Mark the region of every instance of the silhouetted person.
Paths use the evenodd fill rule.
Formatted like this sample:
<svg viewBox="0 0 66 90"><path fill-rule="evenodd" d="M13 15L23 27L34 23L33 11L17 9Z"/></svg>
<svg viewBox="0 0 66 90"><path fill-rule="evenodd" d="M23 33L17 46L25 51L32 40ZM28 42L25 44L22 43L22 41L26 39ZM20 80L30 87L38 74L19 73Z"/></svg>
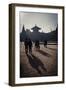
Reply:
<svg viewBox="0 0 66 90"><path fill-rule="evenodd" d="M26 38L24 43L25 47L25 52L27 55L28 51L28 38Z"/></svg>
<svg viewBox="0 0 66 90"><path fill-rule="evenodd" d="M37 49L40 49L39 41L37 40L36 39L35 46Z"/></svg>
<svg viewBox="0 0 66 90"><path fill-rule="evenodd" d="M45 40L44 43L44 47L48 48L47 47L47 40Z"/></svg>
<svg viewBox="0 0 66 90"><path fill-rule="evenodd" d="M32 54L32 43L31 39L29 39L28 44L29 49L29 53Z"/></svg>

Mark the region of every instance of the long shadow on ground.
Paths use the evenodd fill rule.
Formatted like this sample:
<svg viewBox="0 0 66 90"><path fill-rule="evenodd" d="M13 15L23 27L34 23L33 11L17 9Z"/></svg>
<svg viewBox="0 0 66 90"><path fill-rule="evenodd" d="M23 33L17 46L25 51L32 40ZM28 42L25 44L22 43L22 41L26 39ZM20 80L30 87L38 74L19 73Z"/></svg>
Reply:
<svg viewBox="0 0 66 90"><path fill-rule="evenodd" d="M47 70L44 65L41 61L41 60L37 58L37 57L32 54L33 55L27 55L29 62L32 67L37 70L39 74L42 74L42 71L40 70L43 69L46 73ZM42 68L40 69L39 66L40 67Z"/></svg>
<svg viewBox="0 0 66 90"><path fill-rule="evenodd" d="M27 54L27 58L28 58L29 63L33 69L34 68L37 71L37 76L39 73L41 76L43 76L43 72L47 72L47 69L45 68L44 64L41 62L41 60L34 55L32 53L31 55ZM25 67L22 64L20 64L20 77L31 77L34 76L34 72L33 75L31 75L31 72L28 73L27 72L25 73L24 71L25 71ZM27 71L27 70L26 70ZM35 75L36 76L36 75Z"/></svg>
<svg viewBox="0 0 66 90"><path fill-rule="evenodd" d="M50 57L51 55L46 52L42 50L38 50L39 53L45 56Z"/></svg>
<svg viewBox="0 0 66 90"><path fill-rule="evenodd" d="M52 50L56 50L57 49L48 47L48 49Z"/></svg>

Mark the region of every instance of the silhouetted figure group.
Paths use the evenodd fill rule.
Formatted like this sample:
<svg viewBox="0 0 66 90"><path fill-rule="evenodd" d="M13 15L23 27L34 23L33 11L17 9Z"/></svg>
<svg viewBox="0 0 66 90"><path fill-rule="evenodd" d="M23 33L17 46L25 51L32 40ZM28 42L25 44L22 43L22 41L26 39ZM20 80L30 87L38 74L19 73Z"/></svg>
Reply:
<svg viewBox="0 0 66 90"><path fill-rule="evenodd" d="M32 51L32 42L30 38L26 38L24 43L25 45L25 53L28 54L28 51L31 55Z"/></svg>
<svg viewBox="0 0 66 90"><path fill-rule="evenodd" d="M32 42L30 38L26 38L24 42L25 48L25 53L27 54L29 54L27 53L32 54ZM36 40L35 43L35 49L38 50L40 49L40 45L39 40ZM47 47L47 40L45 40L44 43L44 47L48 48Z"/></svg>

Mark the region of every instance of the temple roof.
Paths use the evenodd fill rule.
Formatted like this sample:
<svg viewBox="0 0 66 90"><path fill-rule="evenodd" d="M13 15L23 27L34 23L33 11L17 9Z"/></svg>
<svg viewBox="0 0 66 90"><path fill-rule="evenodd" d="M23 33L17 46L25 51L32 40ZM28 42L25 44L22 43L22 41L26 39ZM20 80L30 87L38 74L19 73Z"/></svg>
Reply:
<svg viewBox="0 0 66 90"><path fill-rule="evenodd" d="M42 28L39 28L36 24L32 29L31 27L32 30L37 31L41 29Z"/></svg>

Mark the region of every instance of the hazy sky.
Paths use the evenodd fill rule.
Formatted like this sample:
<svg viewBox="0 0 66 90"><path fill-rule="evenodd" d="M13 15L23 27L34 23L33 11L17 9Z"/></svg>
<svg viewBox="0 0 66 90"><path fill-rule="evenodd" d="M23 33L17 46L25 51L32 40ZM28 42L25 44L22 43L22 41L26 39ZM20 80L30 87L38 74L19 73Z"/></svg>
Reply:
<svg viewBox="0 0 66 90"><path fill-rule="evenodd" d="M19 15L19 23L20 33L22 30L23 24L25 27L25 29L30 29L31 31L31 28L35 26L35 24L39 27L42 29L39 31L42 31L46 33L52 31L50 30L55 30L57 26L58 22L58 15L54 13L55 14L51 13L36 13L32 12L34 13L26 12L20 12Z"/></svg>

